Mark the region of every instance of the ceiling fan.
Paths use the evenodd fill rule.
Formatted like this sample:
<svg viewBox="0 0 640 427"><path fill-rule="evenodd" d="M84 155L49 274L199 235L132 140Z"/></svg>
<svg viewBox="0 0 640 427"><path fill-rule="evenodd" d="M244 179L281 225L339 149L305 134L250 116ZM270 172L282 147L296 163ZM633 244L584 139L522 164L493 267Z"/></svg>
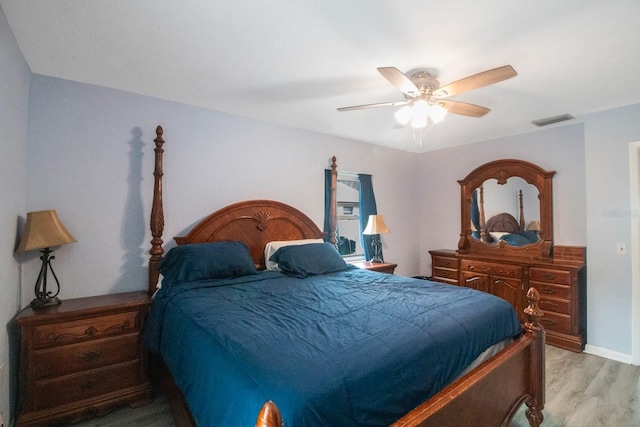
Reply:
<svg viewBox="0 0 640 427"><path fill-rule="evenodd" d="M382 67L376 68L388 81L404 93L405 99L400 101L386 102L338 108L338 111L347 111L377 107L404 106L395 113L396 118L403 126L411 122L412 128L421 128L426 126L429 120L436 123L442 120L447 112L472 117L482 117L491 110L482 106L447 99L448 97L460 94L470 90L493 84L515 77L517 73L510 64L466 77L441 87L439 81L426 71L420 71L413 74L409 77L394 67Z"/></svg>

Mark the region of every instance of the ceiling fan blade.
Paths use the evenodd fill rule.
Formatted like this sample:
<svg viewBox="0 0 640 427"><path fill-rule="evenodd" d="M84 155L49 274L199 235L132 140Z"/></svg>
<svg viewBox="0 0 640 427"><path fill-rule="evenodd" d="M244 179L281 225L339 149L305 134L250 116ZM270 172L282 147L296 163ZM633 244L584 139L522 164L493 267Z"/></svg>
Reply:
<svg viewBox="0 0 640 427"><path fill-rule="evenodd" d="M490 109L482 106L457 101L447 100L438 100L436 104L439 104L450 113L473 117L481 117L491 111Z"/></svg>
<svg viewBox="0 0 640 427"><path fill-rule="evenodd" d="M376 69L388 80L388 81L399 89L408 96L412 98L421 95L419 88L415 85L411 79L394 67L380 67Z"/></svg>
<svg viewBox="0 0 640 427"><path fill-rule="evenodd" d="M361 105L345 107L341 107L336 110L340 111L348 111L361 109L382 107L397 106L408 104L411 101L407 100L398 101L378 103Z"/></svg>
<svg viewBox="0 0 640 427"><path fill-rule="evenodd" d="M456 95L470 90L493 84L515 77L517 73L510 64L479 73L459 80L444 86L434 91L433 95L439 98Z"/></svg>

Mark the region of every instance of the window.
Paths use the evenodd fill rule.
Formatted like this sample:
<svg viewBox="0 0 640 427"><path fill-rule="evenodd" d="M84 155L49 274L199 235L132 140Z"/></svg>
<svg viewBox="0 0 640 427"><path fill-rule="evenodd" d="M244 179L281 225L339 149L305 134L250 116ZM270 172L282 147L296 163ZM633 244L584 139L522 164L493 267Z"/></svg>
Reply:
<svg viewBox="0 0 640 427"><path fill-rule="evenodd" d="M357 174L353 173L339 171L337 175L336 200L337 208L337 225L336 236L338 243L338 249L340 253L344 258L353 259L364 259L364 254L361 244L360 216L359 193L359 179Z"/></svg>

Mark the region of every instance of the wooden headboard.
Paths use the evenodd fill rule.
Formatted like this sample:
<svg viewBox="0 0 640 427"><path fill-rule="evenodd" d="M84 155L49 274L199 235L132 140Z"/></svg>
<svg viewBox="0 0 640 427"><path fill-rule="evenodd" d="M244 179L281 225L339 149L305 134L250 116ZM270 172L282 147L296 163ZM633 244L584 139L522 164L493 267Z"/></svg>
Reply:
<svg viewBox="0 0 640 427"><path fill-rule="evenodd" d="M200 243L220 241L240 241L246 244L257 268L265 268L264 249L266 244L271 241L322 238L323 233L310 218L300 211L286 204L270 200L249 200L230 205L215 212L202 220L186 236L174 237L177 244Z"/></svg>
<svg viewBox="0 0 640 427"><path fill-rule="evenodd" d="M227 206L202 219L187 235L174 238L177 244L199 243L221 241L241 241L247 245L257 268L265 268L264 247L269 241L322 238L324 234L310 218L299 210L281 202L270 200L249 200ZM156 130L155 149L154 188L150 225L152 235L149 265L149 294L155 292L159 277L158 265L164 253L162 235L164 227L164 215L162 201L162 188L164 143L162 126L158 126ZM329 224L329 239L335 246L336 214L335 202L336 176L336 158L332 157L332 189L331 196L333 201Z"/></svg>
<svg viewBox="0 0 640 427"><path fill-rule="evenodd" d="M510 214L505 212L496 215L489 219L486 223L486 228L487 232L499 232L518 233L523 231L518 221Z"/></svg>

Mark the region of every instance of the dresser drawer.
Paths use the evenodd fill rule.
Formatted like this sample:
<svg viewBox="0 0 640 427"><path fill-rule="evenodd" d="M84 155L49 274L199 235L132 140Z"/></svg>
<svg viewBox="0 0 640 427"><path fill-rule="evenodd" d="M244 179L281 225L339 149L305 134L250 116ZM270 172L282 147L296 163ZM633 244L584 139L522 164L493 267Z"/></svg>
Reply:
<svg viewBox="0 0 640 427"><path fill-rule="evenodd" d="M93 397L102 394L141 384L140 371L138 360L108 367L66 376L51 380L36 381L34 385L34 410L40 410Z"/></svg>
<svg viewBox="0 0 640 427"><path fill-rule="evenodd" d="M529 272L530 276L530 280L560 284L567 285L571 285L571 272L569 271L542 268L532 267Z"/></svg>
<svg viewBox="0 0 640 427"><path fill-rule="evenodd" d="M550 298L541 297L539 303L539 307L542 311L546 313L551 312L559 313L569 315L571 314L571 305L569 300L562 299Z"/></svg>
<svg viewBox="0 0 640 427"><path fill-rule="evenodd" d="M118 336L55 348L35 351L33 360L35 368L35 380L61 376L77 372L84 371L137 359L140 357L138 344L139 334L135 333L122 336Z"/></svg>
<svg viewBox="0 0 640 427"><path fill-rule="evenodd" d="M456 258L445 257L439 256L433 256L432 259L432 267L434 268L439 267L443 268L456 269L458 268L458 259Z"/></svg>
<svg viewBox="0 0 640 427"><path fill-rule="evenodd" d="M138 311L121 313L90 318L79 320L41 325L34 328L34 348L38 349L86 341L106 336L110 336L137 331L140 323Z"/></svg>
<svg viewBox="0 0 640 427"><path fill-rule="evenodd" d="M541 282L530 281L530 285L537 289L541 296L541 298L550 297L571 300L571 287L569 286L559 285Z"/></svg>
<svg viewBox="0 0 640 427"><path fill-rule="evenodd" d="M571 334L571 316L547 311L541 319L540 322L544 328L548 330L566 334Z"/></svg>
<svg viewBox="0 0 640 427"><path fill-rule="evenodd" d="M496 263L491 263L482 261L463 259L461 262L461 270L467 271L513 278L522 278L522 266Z"/></svg>
<svg viewBox="0 0 640 427"><path fill-rule="evenodd" d="M458 270L451 270L442 268L434 267L433 268L432 275L436 278L447 279L452 280L456 282L458 281Z"/></svg>

